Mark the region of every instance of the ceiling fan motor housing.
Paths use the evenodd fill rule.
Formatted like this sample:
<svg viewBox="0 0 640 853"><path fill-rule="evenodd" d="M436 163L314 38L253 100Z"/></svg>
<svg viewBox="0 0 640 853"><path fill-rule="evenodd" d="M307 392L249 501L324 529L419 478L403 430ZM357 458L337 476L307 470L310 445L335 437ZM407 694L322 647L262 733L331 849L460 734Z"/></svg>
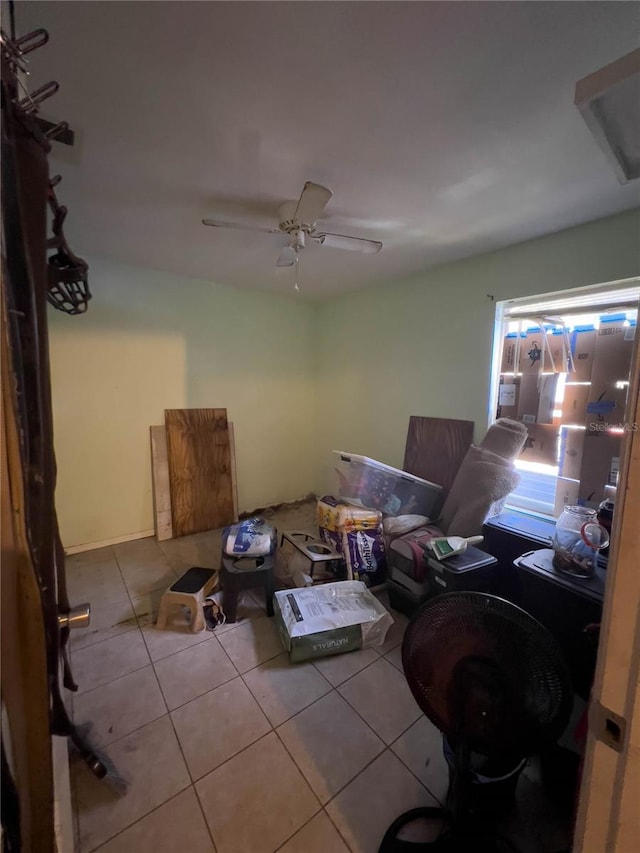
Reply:
<svg viewBox="0 0 640 853"><path fill-rule="evenodd" d="M305 246L305 232L301 229L297 229L290 232L291 241L289 246L296 252L301 251Z"/></svg>

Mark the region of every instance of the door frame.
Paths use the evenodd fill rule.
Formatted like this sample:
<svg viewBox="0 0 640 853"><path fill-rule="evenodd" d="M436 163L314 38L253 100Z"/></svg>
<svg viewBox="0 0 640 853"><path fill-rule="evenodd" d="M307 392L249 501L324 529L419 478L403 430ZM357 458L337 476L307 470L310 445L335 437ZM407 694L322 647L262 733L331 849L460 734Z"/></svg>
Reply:
<svg viewBox="0 0 640 853"><path fill-rule="evenodd" d="M640 393L640 333L636 333L627 407L629 420L626 425L608 565L600 643L590 704L588 733L574 837L573 853L623 853L637 849L640 836Z"/></svg>

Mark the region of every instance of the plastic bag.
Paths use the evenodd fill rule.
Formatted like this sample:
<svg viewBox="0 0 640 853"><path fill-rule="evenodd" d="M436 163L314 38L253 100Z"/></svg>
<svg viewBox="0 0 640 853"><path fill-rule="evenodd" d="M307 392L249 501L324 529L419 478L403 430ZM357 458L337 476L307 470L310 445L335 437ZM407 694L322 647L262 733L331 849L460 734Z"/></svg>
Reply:
<svg viewBox="0 0 640 853"><path fill-rule="evenodd" d="M289 654L290 661L295 662L347 652L372 646L381 646L384 642L387 631L393 623L393 618L361 581L343 581L302 589L276 591L274 599L276 621L282 641Z"/></svg>
<svg viewBox="0 0 640 853"><path fill-rule="evenodd" d="M261 517L253 517L223 528L222 544L224 553L228 555L240 557L253 557L269 555L275 551L276 543L276 530Z"/></svg>

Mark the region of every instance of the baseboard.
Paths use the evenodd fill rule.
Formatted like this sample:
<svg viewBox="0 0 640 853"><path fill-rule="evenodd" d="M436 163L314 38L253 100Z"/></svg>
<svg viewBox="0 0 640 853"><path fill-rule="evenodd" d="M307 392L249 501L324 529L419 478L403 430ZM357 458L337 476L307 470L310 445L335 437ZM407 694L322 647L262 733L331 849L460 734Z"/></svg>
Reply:
<svg viewBox="0 0 640 853"><path fill-rule="evenodd" d="M111 539L65 547L64 551L66 555L70 555L101 548L139 539L151 537L155 535L155 531L152 529L129 534Z"/></svg>
<svg viewBox="0 0 640 853"><path fill-rule="evenodd" d="M81 544L68 547L64 549L66 555L81 553L86 551L114 545L121 543L154 536L156 531L151 529L101 541ZM264 514L268 512L274 512L284 508L293 508L309 501L318 499L315 494L310 493L304 497L290 501L282 502L278 504L257 508L251 511L241 512L238 518L243 519Z"/></svg>
<svg viewBox="0 0 640 853"><path fill-rule="evenodd" d="M293 508L313 500L314 501L318 499L315 493L309 493L305 496L295 500L281 502L277 504L256 508L250 511L244 511L239 513L240 520L256 516L262 515L269 512L274 512L286 508Z"/></svg>

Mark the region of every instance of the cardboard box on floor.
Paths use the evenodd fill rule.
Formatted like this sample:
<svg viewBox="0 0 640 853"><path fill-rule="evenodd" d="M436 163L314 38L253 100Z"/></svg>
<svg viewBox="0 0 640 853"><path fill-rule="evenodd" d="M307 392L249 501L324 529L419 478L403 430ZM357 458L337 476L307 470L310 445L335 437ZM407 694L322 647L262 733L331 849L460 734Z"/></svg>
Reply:
<svg viewBox="0 0 640 853"><path fill-rule="evenodd" d="M526 335L521 339L520 348L519 370L523 375L532 374L538 375L542 362L543 343L542 336L545 333L540 329L532 329L527 331Z"/></svg>
<svg viewBox="0 0 640 853"><path fill-rule="evenodd" d="M516 409L516 418L528 424L537 422L537 414L539 402L538 387L538 378L537 373L528 373L522 375L519 379L520 385Z"/></svg>
<svg viewBox="0 0 640 853"><path fill-rule="evenodd" d="M567 381L576 382L587 382L591 380L591 376L596 340L596 329L588 328L579 328L572 333L571 338L571 348L573 357L574 371L568 375Z"/></svg>
<svg viewBox="0 0 640 853"><path fill-rule="evenodd" d="M559 476L566 479L579 479L582 466L582 460L585 437L585 430L580 428L576 429L561 427L560 432Z"/></svg>
<svg viewBox="0 0 640 853"><path fill-rule="evenodd" d="M548 374L540 376L536 374L528 373L520 377L520 389L516 409L518 419L528 424L533 423L551 424L553 419L553 411L555 404L555 397L557 385L558 374Z"/></svg>
<svg viewBox="0 0 640 853"><path fill-rule="evenodd" d="M570 347L570 336L562 330L556 329L547 335L547 342L552 358L552 364L548 363L548 355L545 355L544 368L545 371L552 371L556 373L566 373L568 370L568 351Z"/></svg>
<svg viewBox="0 0 640 853"><path fill-rule="evenodd" d="M519 458L522 461L539 463L551 465L556 465L557 461L558 443L558 432L557 428L551 424L527 424L528 436L525 446Z"/></svg>
<svg viewBox="0 0 640 853"><path fill-rule="evenodd" d="M613 388L606 392L602 392L600 398L587 402L587 412L585 418L585 424L588 433L601 433L608 432L613 427L623 427L625 422L627 388L617 389Z"/></svg>
<svg viewBox="0 0 640 853"><path fill-rule="evenodd" d="M635 326L624 325L623 321L602 321L597 333L586 419L587 429L593 431L605 431L607 426L620 426L624 423L629 380L635 333ZM620 387L616 387L621 383L625 383Z"/></svg>
<svg viewBox="0 0 640 853"><path fill-rule="evenodd" d="M585 435L580 474L579 499L590 505L596 507L604 499L605 485L617 486L620 459L622 436L618 434L609 434L588 433Z"/></svg>
<svg viewBox="0 0 640 853"><path fill-rule="evenodd" d="M504 337L503 344L501 366L500 373L514 373L516 370L516 356L518 352L519 333L510 333Z"/></svg>
<svg viewBox="0 0 640 853"><path fill-rule="evenodd" d="M568 368L568 356L567 351L570 343L564 332L557 330L530 329L521 340L521 346L519 366L519 371L525 374L538 374L541 370L545 373L559 373L566 372Z"/></svg>
<svg viewBox="0 0 640 853"><path fill-rule="evenodd" d="M576 505L579 497L579 480L558 477L556 483L556 488L554 506L554 515L557 520L563 511L565 506L572 506Z"/></svg>
<svg viewBox="0 0 640 853"><path fill-rule="evenodd" d="M602 320L600 327L597 331L594 360L591 381L607 379L614 382L619 381L628 381L630 372L631 359L635 337L636 326L625 324L625 321L614 321Z"/></svg>
<svg viewBox="0 0 640 853"><path fill-rule="evenodd" d="M497 418L503 417L516 419L517 415L520 386L521 377L509 376L501 376L499 382L498 395Z"/></svg>
<svg viewBox="0 0 640 853"><path fill-rule="evenodd" d="M568 383L565 386L562 408L561 424L584 425L587 415L587 404L591 386L585 385L572 384Z"/></svg>
<svg viewBox="0 0 640 853"><path fill-rule="evenodd" d="M555 408L555 400L559 374L554 373L541 376L539 384L539 402L537 416L537 423L550 424L553 422L553 412Z"/></svg>

